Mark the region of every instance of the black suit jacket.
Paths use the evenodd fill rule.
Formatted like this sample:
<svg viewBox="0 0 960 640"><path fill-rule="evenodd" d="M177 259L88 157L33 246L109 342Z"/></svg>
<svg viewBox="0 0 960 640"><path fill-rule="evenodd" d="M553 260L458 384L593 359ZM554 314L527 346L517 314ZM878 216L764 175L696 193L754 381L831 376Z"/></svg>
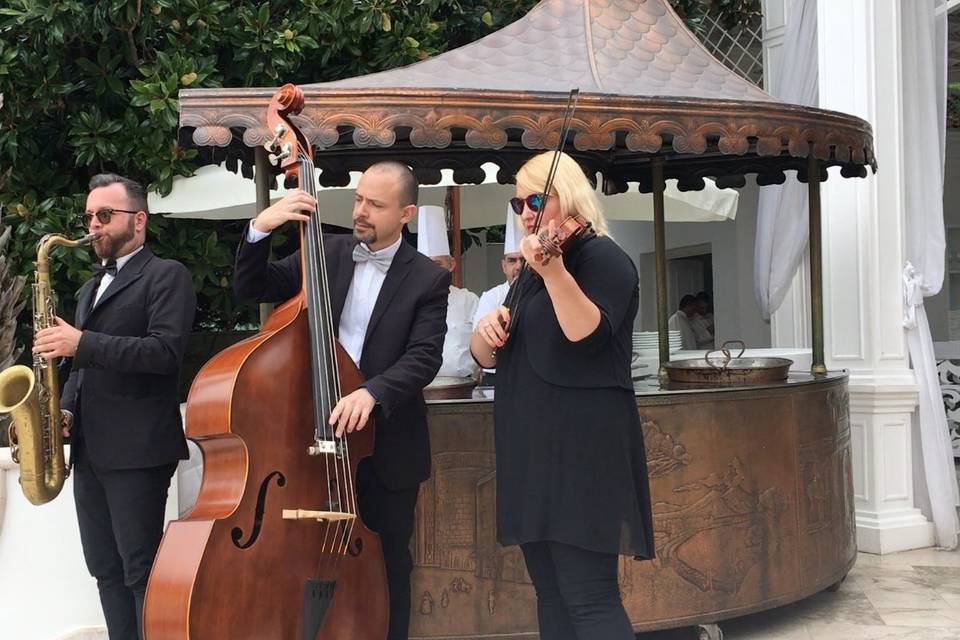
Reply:
<svg viewBox="0 0 960 640"><path fill-rule="evenodd" d="M83 331L61 399L61 407L74 413L74 435L95 466L105 469L145 468L167 464L188 457L178 400L178 379L187 336L192 326L196 305L192 280L186 268L179 262L157 258L146 245L121 268L94 308L89 307L100 281L92 278L80 288L75 325Z"/></svg>
<svg viewBox="0 0 960 640"><path fill-rule="evenodd" d="M359 366L366 381L363 385L379 400L372 416L377 426L373 462L378 477L388 488L397 490L414 486L430 476L430 451L422 389L434 378L441 364L446 325L446 311L450 273L420 254L403 240L386 275L368 325ZM269 262L270 242L266 240L251 244L244 239L238 250L235 272L234 289L240 297L259 302L283 302L301 290L300 251L278 261ZM325 235L324 242L334 326L338 326L354 271L352 252L358 241L351 235Z"/></svg>

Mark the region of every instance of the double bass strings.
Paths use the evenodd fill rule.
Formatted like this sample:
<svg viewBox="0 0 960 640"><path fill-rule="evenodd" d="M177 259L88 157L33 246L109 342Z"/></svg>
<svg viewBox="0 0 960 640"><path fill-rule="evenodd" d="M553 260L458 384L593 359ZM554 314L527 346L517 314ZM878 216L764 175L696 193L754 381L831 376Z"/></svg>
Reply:
<svg viewBox="0 0 960 640"><path fill-rule="evenodd" d="M301 229L304 255L304 280L306 289L313 375L312 380L314 403L314 436L317 444L334 439L326 418L332 408L337 389L330 381L336 377L335 354L328 346L326 355L323 347L331 344L330 319L327 310L330 306L322 304L324 292L329 291L326 275L318 217L314 215ZM320 452L324 459L327 495L335 489L337 505L341 503L341 476L336 456L333 461L333 476L331 477L329 454ZM331 541L331 529L339 529L339 524L323 523L324 533L321 548L321 561L318 567L318 573L334 558L331 552L337 549L336 533ZM313 180L313 165L309 158L301 154L298 159L300 167L300 188L316 198ZM331 504L323 506L320 510L333 510L333 495L329 495ZM318 487L318 491L322 496L323 488Z"/></svg>
<svg viewBox="0 0 960 640"><path fill-rule="evenodd" d="M337 509L341 511L356 516L357 510L355 490L350 461L349 441L346 437L336 438L328 420L331 410L341 398L342 391L338 371L336 356L336 343L333 327L332 312L329 302L329 283L325 258L319 207L319 202L314 216L306 223L305 238L313 242L303 242L310 250L309 263L316 271L316 277L312 278L310 306L308 316L315 325L312 329L317 338L314 342L314 358L322 373L317 390L320 399L315 428L317 438L335 442L335 450L333 462ZM356 517L345 520L338 519L325 523L325 532L322 549L325 555L324 563L332 563L334 570L346 553L355 523ZM301 176L309 177L300 186L317 199L313 162L307 157L301 157ZM328 454L324 454L328 483L328 492L331 492ZM329 540L331 531L335 534L333 540ZM328 542L331 553L327 554ZM332 510L333 505L328 505L328 509Z"/></svg>

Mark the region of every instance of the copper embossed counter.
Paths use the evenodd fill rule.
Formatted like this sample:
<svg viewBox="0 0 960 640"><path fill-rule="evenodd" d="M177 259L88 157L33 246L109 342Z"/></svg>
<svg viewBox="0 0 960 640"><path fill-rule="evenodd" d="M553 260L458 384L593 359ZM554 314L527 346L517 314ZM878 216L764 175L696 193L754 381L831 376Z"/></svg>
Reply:
<svg viewBox="0 0 960 640"><path fill-rule="evenodd" d="M792 374L787 382L750 387L662 390L654 382L638 383L637 404L642 420L649 466L658 559L644 563L621 558L620 585L627 611L637 631L708 623L793 602L840 582L856 557L846 373L833 373L818 378ZM536 635L535 597L518 547L499 547L495 533L495 462L491 400L432 401L428 407L433 460L433 477L421 487L413 549L411 638L516 638Z"/></svg>

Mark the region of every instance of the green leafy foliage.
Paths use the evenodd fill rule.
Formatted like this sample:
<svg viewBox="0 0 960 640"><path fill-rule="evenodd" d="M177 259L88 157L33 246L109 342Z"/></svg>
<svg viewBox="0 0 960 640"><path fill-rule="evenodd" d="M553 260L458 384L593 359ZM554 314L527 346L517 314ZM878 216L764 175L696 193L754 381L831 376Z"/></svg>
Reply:
<svg viewBox="0 0 960 640"><path fill-rule="evenodd" d="M738 29L757 25L761 17L761 0L670 0L671 4L690 29L697 33L702 29L703 19L708 13L718 18L723 27L729 31L734 31Z"/></svg>
<svg viewBox="0 0 960 640"><path fill-rule="evenodd" d="M535 4L532 0L500 0L488 3L451 0L275 0L271 2L195 0L6 0L0 7L0 91L5 103L0 112L0 173L9 173L0 190L3 222L13 230L7 250L12 275L32 272L36 242L44 233L59 232L76 238L82 231L78 221L90 176L108 170L135 178L162 194L170 191L174 176L190 176L197 166L197 150L178 145L178 90L185 88L264 86L334 80L409 64L476 39L515 20ZM234 250L242 232L242 223L154 218L150 220L150 245L158 255L179 259L190 269L199 295L197 327L229 329L257 320L254 307L238 304L229 288ZM53 286L61 295L61 314L71 318L75 304L74 293L89 275L89 249L59 250L51 258Z"/></svg>
<svg viewBox="0 0 960 640"><path fill-rule="evenodd" d="M0 6L0 91L5 103L0 112L0 173L10 172L0 191L3 222L14 230L7 250L13 276L32 271L37 239L49 231L79 236L78 213L83 210L87 181L96 173L109 170L137 179L163 194L170 192L173 177L191 175L198 165L197 150L178 145L178 91L185 88L276 86L284 82L323 82L407 65L473 41L516 20L535 4L534 0L261 0L5 0ZM197 327L229 329L256 321L256 309L238 305L229 288L233 253L242 230L241 225L216 221L154 219L150 221L152 247L159 255L178 259L191 269L199 295ZM73 294L89 275L89 250L59 250L51 259L53 287L61 296L61 313L70 318L75 304ZM748 0L673 0L693 12L694 5L719 5L741 14ZM464 247L480 240L466 235Z"/></svg>

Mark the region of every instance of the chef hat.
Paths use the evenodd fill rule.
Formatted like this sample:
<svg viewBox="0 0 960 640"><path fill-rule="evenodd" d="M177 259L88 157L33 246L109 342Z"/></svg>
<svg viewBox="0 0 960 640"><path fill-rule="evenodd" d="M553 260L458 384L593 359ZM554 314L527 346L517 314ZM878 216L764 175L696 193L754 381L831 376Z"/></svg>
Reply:
<svg viewBox="0 0 960 640"><path fill-rule="evenodd" d="M510 204L508 203L506 209L505 233L504 240L504 254L519 253L520 234L519 219L521 217L515 214Z"/></svg>
<svg viewBox="0 0 960 640"><path fill-rule="evenodd" d="M443 207L432 205L419 206L418 215L417 251L427 257L446 256L451 256L447 235L445 211Z"/></svg>

